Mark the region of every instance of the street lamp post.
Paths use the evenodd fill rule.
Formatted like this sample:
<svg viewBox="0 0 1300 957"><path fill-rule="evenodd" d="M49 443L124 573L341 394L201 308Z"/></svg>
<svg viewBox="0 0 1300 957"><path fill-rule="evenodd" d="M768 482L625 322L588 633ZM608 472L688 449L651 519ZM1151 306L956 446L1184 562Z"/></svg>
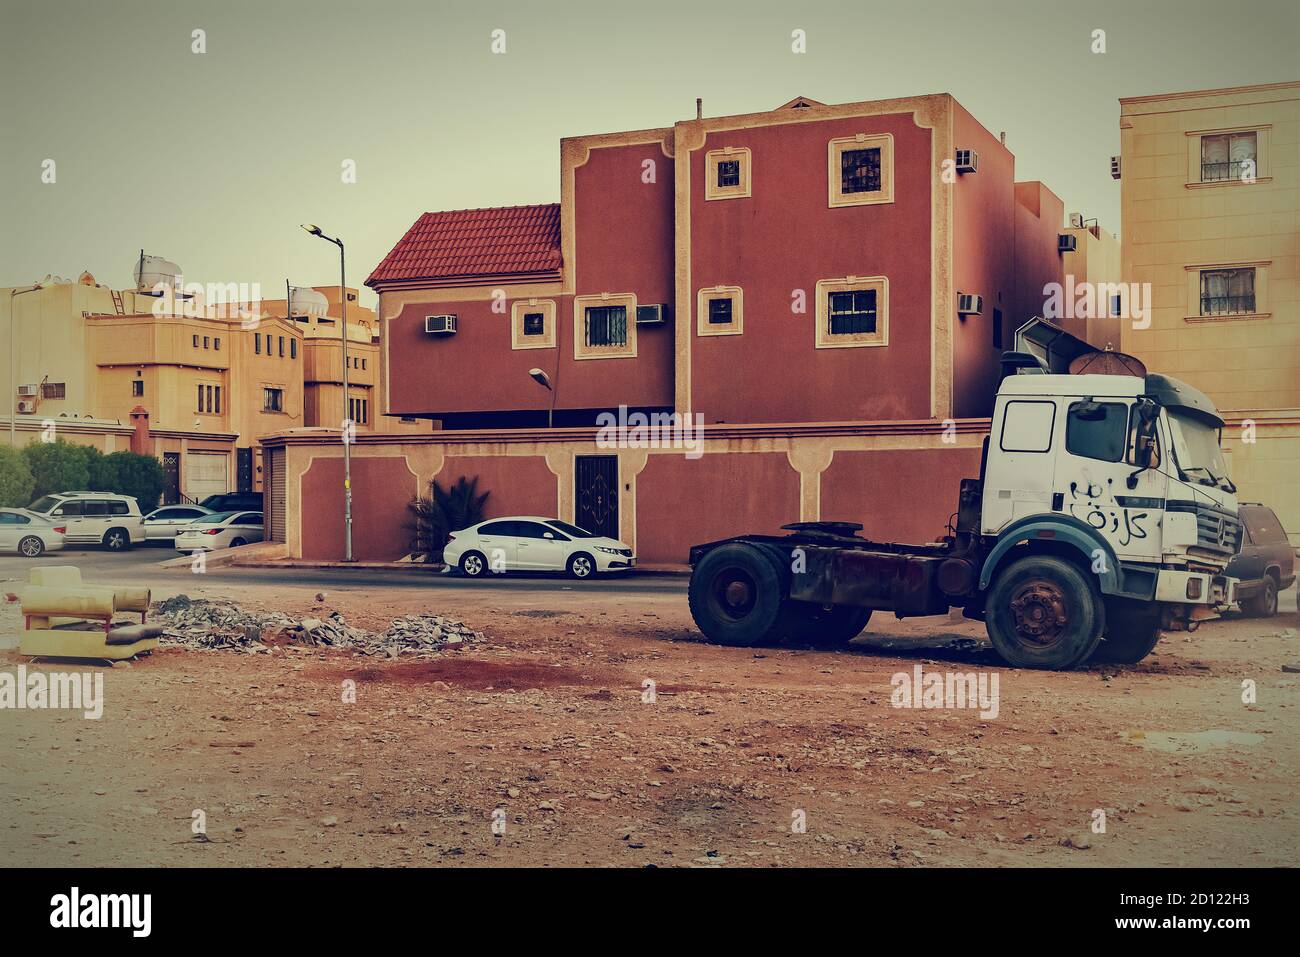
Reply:
<svg viewBox="0 0 1300 957"><path fill-rule="evenodd" d="M9 314L9 382L10 398L9 421L9 437L11 447L16 448L16 402L17 388L15 362L15 349L14 338L16 323L16 316L14 300L17 295L39 290L43 287L38 283L24 289L14 289L10 291Z"/></svg>
<svg viewBox="0 0 1300 957"><path fill-rule="evenodd" d="M548 409L548 429L553 428L553 417L555 397L554 390L549 377L545 371L539 368L534 368L529 370L529 374L531 378L546 389L551 393L550 401Z"/></svg>
<svg viewBox="0 0 1300 957"><path fill-rule="evenodd" d="M348 411L349 394L347 302L345 256L344 243L339 239L324 234L320 228L312 224L305 224L301 227L312 235L326 240L336 245L340 253L340 298L342 331L342 385L344 404L343 440L344 444L344 510L345 550L344 561L353 562L352 539L352 496L350 462L350 448L354 435L354 425Z"/></svg>

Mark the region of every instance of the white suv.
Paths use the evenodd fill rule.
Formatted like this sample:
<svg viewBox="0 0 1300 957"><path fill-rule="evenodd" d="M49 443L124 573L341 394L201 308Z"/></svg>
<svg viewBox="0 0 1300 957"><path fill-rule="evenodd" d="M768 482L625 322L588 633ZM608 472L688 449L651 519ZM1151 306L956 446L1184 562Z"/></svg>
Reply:
<svg viewBox="0 0 1300 957"><path fill-rule="evenodd" d="M55 519L66 526L65 540L67 544L102 544L112 550L126 550L136 543L144 542L146 537L138 504L134 497L106 492L80 492L50 493L31 504L28 510Z"/></svg>

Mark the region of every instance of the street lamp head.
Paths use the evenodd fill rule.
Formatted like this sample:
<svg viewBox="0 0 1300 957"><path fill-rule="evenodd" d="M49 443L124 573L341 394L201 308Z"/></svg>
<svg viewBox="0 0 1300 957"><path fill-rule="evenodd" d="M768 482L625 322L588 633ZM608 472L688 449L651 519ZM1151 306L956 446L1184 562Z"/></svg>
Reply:
<svg viewBox="0 0 1300 957"><path fill-rule="evenodd" d="M529 370L529 375L537 382L545 388L549 390L552 388L549 378L545 371L539 368L533 368Z"/></svg>
<svg viewBox="0 0 1300 957"><path fill-rule="evenodd" d="M321 236L322 232L320 228L313 224L302 224L301 227L310 234L316 236Z"/></svg>

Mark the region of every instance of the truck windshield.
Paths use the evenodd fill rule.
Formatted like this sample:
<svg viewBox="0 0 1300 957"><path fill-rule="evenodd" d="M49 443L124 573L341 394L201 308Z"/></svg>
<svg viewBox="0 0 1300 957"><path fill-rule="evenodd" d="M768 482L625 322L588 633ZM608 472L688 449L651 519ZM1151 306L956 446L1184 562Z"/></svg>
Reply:
<svg viewBox="0 0 1300 957"><path fill-rule="evenodd" d="M1227 468L1219 447L1218 430L1175 409L1169 409L1169 421L1175 461L1181 477L1185 480L1214 487L1228 488L1231 484L1227 477Z"/></svg>

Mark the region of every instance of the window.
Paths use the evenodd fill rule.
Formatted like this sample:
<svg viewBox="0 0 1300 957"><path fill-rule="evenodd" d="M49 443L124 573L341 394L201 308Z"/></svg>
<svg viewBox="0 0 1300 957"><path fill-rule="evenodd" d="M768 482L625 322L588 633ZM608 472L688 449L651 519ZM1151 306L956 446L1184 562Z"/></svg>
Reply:
<svg viewBox="0 0 1300 957"><path fill-rule="evenodd" d="M131 382L133 397L141 397L145 395L144 381L141 379L136 379Z"/></svg>
<svg viewBox="0 0 1300 957"><path fill-rule="evenodd" d="M528 299L515 301L512 305L512 349L520 349L551 348L555 346L555 303L551 300Z"/></svg>
<svg viewBox="0 0 1300 957"><path fill-rule="evenodd" d="M600 306L586 308L586 345L591 346L625 346L627 341L627 309L623 306Z"/></svg>
<svg viewBox="0 0 1300 957"><path fill-rule="evenodd" d="M47 383L41 383L41 397L47 399L61 399L66 397L66 383Z"/></svg>
<svg viewBox="0 0 1300 957"><path fill-rule="evenodd" d="M566 537L557 531L537 522L525 521L515 522L516 527L515 532L515 537L534 539L544 539L548 534L557 541L568 541Z"/></svg>
<svg viewBox="0 0 1300 957"><path fill-rule="evenodd" d="M272 335L268 333L265 336L265 346L266 354L268 357L272 355Z"/></svg>
<svg viewBox="0 0 1300 957"><path fill-rule="evenodd" d="M887 344L888 318L888 283L885 277L849 277L839 280L825 280L817 282L816 348L863 346L882 346Z"/></svg>
<svg viewBox="0 0 1300 957"><path fill-rule="evenodd" d="M832 139L828 146L828 190L830 207L891 203L893 199L893 135L859 133L854 136Z"/></svg>
<svg viewBox="0 0 1300 957"><path fill-rule="evenodd" d="M113 515L126 515L130 513L129 505L124 501L117 500L113 500L106 503L108 507L108 514Z"/></svg>
<svg viewBox="0 0 1300 957"><path fill-rule="evenodd" d="M726 147L721 149L708 151L705 155L705 200L718 200L751 197L751 153L747 147Z"/></svg>
<svg viewBox="0 0 1300 957"><path fill-rule="evenodd" d="M361 360L361 367L363 371L367 369L367 360L364 356Z"/></svg>
<svg viewBox="0 0 1300 957"><path fill-rule="evenodd" d="M296 359L298 351L297 347L297 343L296 339L290 339L290 359Z"/></svg>
<svg viewBox="0 0 1300 957"><path fill-rule="evenodd" d="M213 411L216 415L221 413L221 387L217 385L214 389L214 404Z"/></svg>
<svg viewBox="0 0 1300 957"><path fill-rule="evenodd" d="M192 336L192 344L194 348L199 348L199 336L196 334Z"/></svg>
<svg viewBox="0 0 1300 957"><path fill-rule="evenodd" d="M634 295L603 293L599 295L579 296L574 298L574 359L635 357L637 329L630 318L635 315L636 300ZM520 315L520 330L523 324Z"/></svg>
<svg viewBox="0 0 1300 957"><path fill-rule="evenodd" d="M0 513L0 524L8 524L12 525L27 524L31 521L29 517L10 512Z"/></svg>
<svg viewBox="0 0 1300 957"><path fill-rule="evenodd" d="M1228 269L1209 269L1200 271L1200 316L1210 316L1250 314L1256 313L1255 268L1232 268Z"/></svg>
<svg viewBox="0 0 1300 957"><path fill-rule="evenodd" d="M109 502L102 500L85 500L82 504L82 510L81 514L86 517L99 517L106 516L110 514Z"/></svg>
<svg viewBox="0 0 1300 957"><path fill-rule="evenodd" d="M261 337L259 334L255 334L254 337L255 353L260 355L262 351L261 346Z"/></svg>
<svg viewBox="0 0 1300 957"><path fill-rule="evenodd" d="M743 333L743 295L740 286L719 286L700 288L697 297L697 334L701 336L734 335Z"/></svg>
<svg viewBox="0 0 1300 957"><path fill-rule="evenodd" d="M278 388L268 388L263 389L264 396L263 405L263 411L268 412L283 412L283 390Z"/></svg>
<svg viewBox="0 0 1300 957"><path fill-rule="evenodd" d="M1070 405L1067 418L1066 439L1066 450L1072 454L1108 462L1119 462L1124 456L1126 448L1129 410L1127 404L1110 402L1075 402Z"/></svg>
<svg viewBox="0 0 1300 957"><path fill-rule="evenodd" d="M1029 452L1038 453L1047 452L1051 447L1056 407L1054 402L1034 401L1011 401L1006 404L999 448L1005 452Z"/></svg>
<svg viewBox="0 0 1300 957"><path fill-rule="evenodd" d="M278 349L280 357L284 357L286 352L285 345L285 338L281 335L278 339ZM269 349L269 342L268 347Z"/></svg>
<svg viewBox="0 0 1300 957"><path fill-rule="evenodd" d="M1257 132L1252 131L1209 135L1202 135L1200 144L1201 150L1200 178L1201 182L1217 182L1229 180L1240 180L1244 177L1251 178L1258 176L1258 147Z"/></svg>
<svg viewBox="0 0 1300 957"><path fill-rule="evenodd" d="M220 351L221 345L221 341L220 337L214 337L214 351Z"/></svg>
<svg viewBox="0 0 1300 957"><path fill-rule="evenodd" d="M516 529L519 523L511 521L503 521L499 522L492 522L480 527L477 533L481 536L499 536L514 537Z"/></svg>
<svg viewBox="0 0 1300 957"><path fill-rule="evenodd" d="M1001 310L994 308L992 315L992 328L993 348L1000 350L1003 348L1003 318Z"/></svg>
<svg viewBox="0 0 1300 957"><path fill-rule="evenodd" d="M829 335L854 335L875 333L877 325L877 306L876 291L871 289L830 293L829 308Z"/></svg>
<svg viewBox="0 0 1300 957"><path fill-rule="evenodd" d="M348 418L356 424L362 425L368 423L368 400L354 397L349 397L348 402Z"/></svg>

